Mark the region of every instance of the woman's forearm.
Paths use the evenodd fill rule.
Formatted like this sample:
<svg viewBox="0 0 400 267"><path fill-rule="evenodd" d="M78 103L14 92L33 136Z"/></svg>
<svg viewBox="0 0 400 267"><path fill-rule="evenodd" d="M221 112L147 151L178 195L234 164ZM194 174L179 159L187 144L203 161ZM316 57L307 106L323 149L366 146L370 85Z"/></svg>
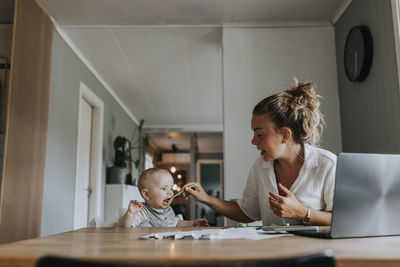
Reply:
<svg viewBox="0 0 400 267"><path fill-rule="evenodd" d="M306 224L311 225L318 225L323 226L330 225L331 223L332 213L327 211L322 211L311 209L310 214L310 221Z"/></svg>
<svg viewBox="0 0 400 267"><path fill-rule="evenodd" d="M221 200L221 199L209 196L207 200L207 201L202 202L214 210L218 213L231 219L237 221L246 223L254 221L245 215L236 202L231 201Z"/></svg>

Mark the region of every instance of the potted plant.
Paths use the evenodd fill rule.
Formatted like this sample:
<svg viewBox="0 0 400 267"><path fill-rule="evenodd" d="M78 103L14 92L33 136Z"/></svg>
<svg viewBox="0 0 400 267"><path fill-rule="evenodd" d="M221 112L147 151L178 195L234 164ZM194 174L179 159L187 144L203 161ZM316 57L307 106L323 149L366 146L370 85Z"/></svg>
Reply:
<svg viewBox="0 0 400 267"><path fill-rule="evenodd" d="M128 153L130 153L129 149L130 143L125 137L121 136L117 136L114 141L113 145L115 151L114 166L107 168L107 184L125 184L130 181L127 181L127 176L129 172L127 168Z"/></svg>
<svg viewBox="0 0 400 267"><path fill-rule="evenodd" d="M133 181L132 174L132 163L134 163L137 169L140 163L139 156L135 160L132 155L132 151L140 148L140 145L133 147L131 143L128 139L123 136L117 136L114 141L113 146L115 151L114 166L107 168L107 184L130 184L134 185L136 181ZM145 120L141 120L138 127L139 137L140 139L143 124ZM141 142L138 138L137 143ZM135 140L135 135L132 140Z"/></svg>

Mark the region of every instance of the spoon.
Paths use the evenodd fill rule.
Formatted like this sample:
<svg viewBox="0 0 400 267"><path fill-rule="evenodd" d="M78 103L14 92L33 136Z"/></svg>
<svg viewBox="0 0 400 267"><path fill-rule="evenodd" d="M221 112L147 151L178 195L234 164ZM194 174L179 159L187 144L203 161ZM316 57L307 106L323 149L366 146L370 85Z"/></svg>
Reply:
<svg viewBox="0 0 400 267"><path fill-rule="evenodd" d="M186 191L182 190L181 191L177 193L172 197L167 200L170 201L171 201L176 197L180 195L184 192ZM187 187L185 188L191 188L197 185L198 184L193 184Z"/></svg>

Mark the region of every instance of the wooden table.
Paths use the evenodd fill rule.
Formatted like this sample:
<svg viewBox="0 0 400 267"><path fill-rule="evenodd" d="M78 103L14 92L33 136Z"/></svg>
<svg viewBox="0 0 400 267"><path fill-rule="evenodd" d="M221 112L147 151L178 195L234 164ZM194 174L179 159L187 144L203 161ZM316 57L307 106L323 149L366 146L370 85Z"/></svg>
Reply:
<svg viewBox="0 0 400 267"><path fill-rule="evenodd" d="M192 262L228 261L283 258L319 252L328 249L332 250L337 261L337 266L400 266L400 236L330 240L296 236L291 236L260 240L246 240L242 239L232 240L138 240L140 236L159 231L174 231L179 229L169 228L87 228L41 238L28 240L7 244L0 246L0 266L34 266L35 261L43 255L55 255L93 260L119 262L163 262L167 261L174 262Z"/></svg>

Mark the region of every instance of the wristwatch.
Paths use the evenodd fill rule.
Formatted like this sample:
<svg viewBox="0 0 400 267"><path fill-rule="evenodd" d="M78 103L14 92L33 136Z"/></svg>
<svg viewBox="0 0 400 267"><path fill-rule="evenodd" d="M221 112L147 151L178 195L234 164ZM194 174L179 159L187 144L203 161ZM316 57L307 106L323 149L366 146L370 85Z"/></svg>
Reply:
<svg viewBox="0 0 400 267"><path fill-rule="evenodd" d="M307 213L305 217L303 219L303 224L305 224L309 222L310 220L310 218L311 208L308 207Z"/></svg>

